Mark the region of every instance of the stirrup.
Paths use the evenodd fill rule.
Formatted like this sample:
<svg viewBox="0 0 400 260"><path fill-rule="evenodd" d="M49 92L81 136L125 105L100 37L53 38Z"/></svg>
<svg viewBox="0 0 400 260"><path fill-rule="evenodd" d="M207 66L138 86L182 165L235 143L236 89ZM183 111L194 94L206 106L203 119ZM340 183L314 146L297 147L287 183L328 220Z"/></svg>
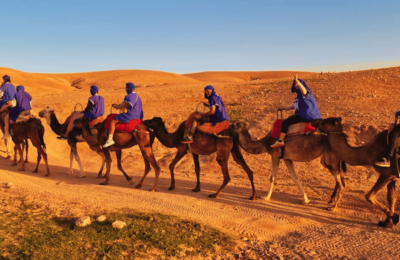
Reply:
<svg viewBox="0 0 400 260"><path fill-rule="evenodd" d="M189 144L194 142L193 138L189 137L184 138L186 139L181 140L181 143Z"/></svg>

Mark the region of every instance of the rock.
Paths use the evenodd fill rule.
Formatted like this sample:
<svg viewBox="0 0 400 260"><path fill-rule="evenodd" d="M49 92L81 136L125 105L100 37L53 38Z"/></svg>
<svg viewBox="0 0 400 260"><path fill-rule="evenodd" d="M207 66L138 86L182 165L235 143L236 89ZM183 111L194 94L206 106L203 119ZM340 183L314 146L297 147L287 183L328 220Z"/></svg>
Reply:
<svg viewBox="0 0 400 260"><path fill-rule="evenodd" d="M89 216L85 216L81 217L77 220L75 224L76 224L76 226L80 227L84 227L89 225L91 224L91 220Z"/></svg>
<svg viewBox="0 0 400 260"><path fill-rule="evenodd" d="M96 219L97 222L102 222L106 220L106 216L104 215L100 215L102 216L98 216Z"/></svg>
<svg viewBox="0 0 400 260"><path fill-rule="evenodd" d="M122 221L116 221L112 223L113 228L116 228L121 229L126 226L126 223Z"/></svg>
<svg viewBox="0 0 400 260"><path fill-rule="evenodd" d="M7 182L7 187L11 188L12 187L15 185L11 182L9 182L8 184Z"/></svg>

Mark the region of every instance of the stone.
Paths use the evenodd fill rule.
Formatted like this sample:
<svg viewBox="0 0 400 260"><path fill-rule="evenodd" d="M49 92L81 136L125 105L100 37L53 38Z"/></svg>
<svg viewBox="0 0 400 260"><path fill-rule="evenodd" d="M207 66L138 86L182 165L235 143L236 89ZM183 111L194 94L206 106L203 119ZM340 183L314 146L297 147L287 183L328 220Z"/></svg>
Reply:
<svg viewBox="0 0 400 260"><path fill-rule="evenodd" d="M15 185L11 182L9 182L8 184L7 182L7 187L11 188L12 187Z"/></svg>
<svg viewBox="0 0 400 260"><path fill-rule="evenodd" d="M102 222L106 220L106 216L104 215L100 215L102 216L98 216L96 219L97 222Z"/></svg>
<svg viewBox="0 0 400 260"><path fill-rule="evenodd" d="M126 223L122 221L116 221L112 223L113 228L116 228L121 229L125 227L126 225Z"/></svg>
<svg viewBox="0 0 400 260"><path fill-rule="evenodd" d="M80 227L84 227L89 225L91 224L91 220L89 216L82 216L84 217L80 217L76 222L76 226Z"/></svg>

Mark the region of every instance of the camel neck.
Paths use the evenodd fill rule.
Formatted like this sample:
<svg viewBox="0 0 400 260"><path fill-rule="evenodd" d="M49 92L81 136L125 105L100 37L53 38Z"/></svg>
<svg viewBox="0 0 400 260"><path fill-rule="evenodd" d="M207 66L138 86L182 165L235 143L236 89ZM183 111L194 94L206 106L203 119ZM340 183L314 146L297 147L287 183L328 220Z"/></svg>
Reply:
<svg viewBox="0 0 400 260"><path fill-rule="evenodd" d="M53 132L57 134L58 135L62 135L63 133L62 134L62 129L65 123L62 126L59 122L55 114L53 112L50 116L50 126Z"/></svg>
<svg viewBox="0 0 400 260"><path fill-rule="evenodd" d="M265 143L265 137L260 140L256 141L252 140L252 139L247 129L242 129L239 135L239 143L242 148L247 152L253 154L257 154L266 153L267 149Z"/></svg>
<svg viewBox="0 0 400 260"><path fill-rule="evenodd" d="M166 128L163 122L154 129L154 132L159 141L165 146L169 148L174 148L180 145L180 139L183 138L183 135L182 126L184 131L184 124L182 123L176 131L172 133L169 133Z"/></svg>

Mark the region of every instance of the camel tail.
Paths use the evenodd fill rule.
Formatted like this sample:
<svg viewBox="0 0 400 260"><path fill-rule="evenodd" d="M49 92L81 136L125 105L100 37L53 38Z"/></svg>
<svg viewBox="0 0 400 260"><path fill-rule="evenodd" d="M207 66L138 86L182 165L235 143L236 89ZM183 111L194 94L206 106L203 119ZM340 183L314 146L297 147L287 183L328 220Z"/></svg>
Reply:
<svg viewBox="0 0 400 260"><path fill-rule="evenodd" d="M46 149L46 146L44 140L44 128L41 124L38 128L38 132L42 148L45 149Z"/></svg>
<svg viewBox="0 0 400 260"><path fill-rule="evenodd" d="M343 172L346 172L347 170L347 166L345 162L343 161L341 161L341 168Z"/></svg>

